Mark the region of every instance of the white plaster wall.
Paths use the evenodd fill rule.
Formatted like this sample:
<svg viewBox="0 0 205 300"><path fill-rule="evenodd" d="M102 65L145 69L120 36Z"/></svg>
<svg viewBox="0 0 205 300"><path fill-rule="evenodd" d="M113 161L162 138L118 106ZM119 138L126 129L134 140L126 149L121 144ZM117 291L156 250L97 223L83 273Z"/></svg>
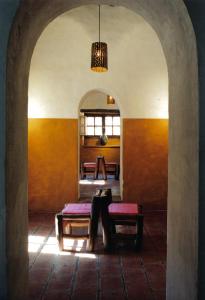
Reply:
<svg viewBox="0 0 205 300"><path fill-rule="evenodd" d="M118 104L117 106L117 102L115 99L115 104L107 104L107 94L100 91L95 90L87 93L82 99L80 105L80 109L105 109L114 110L119 109Z"/></svg>
<svg viewBox="0 0 205 300"><path fill-rule="evenodd" d="M143 18L128 9L121 7L101 6L101 34L102 40L108 42L108 57L109 71L105 73L95 73L90 70L90 53L91 43L98 40L98 8L95 4L76 8L57 18L46 27L39 39L34 51L31 64L29 83L29 99L28 116L36 118L77 118L79 105L83 96L90 90L101 90L115 97L118 101L122 117L129 118L166 118L168 114L168 82L167 67L161 45L156 34L150 26Z"/></svg>

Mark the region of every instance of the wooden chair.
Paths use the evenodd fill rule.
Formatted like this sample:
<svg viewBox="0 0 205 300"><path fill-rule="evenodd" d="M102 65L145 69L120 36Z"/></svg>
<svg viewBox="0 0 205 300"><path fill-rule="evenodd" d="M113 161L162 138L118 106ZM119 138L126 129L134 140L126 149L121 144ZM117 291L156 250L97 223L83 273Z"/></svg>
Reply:
<svg viewBox="0 0 205 300"><path fill-rule="evenodd" d="M136 250L140 250L142 245L143 235L143 221L144 217L142 213L142 208L138 204L128 203L111 203L108 208L102 209L102 223L105 227L104 233L106 236L104 245L106 249L110 250L114 246L113 242L120 239L129 239L127 240L133 239L135 243ZM116 229L117 224L118 225L135 226L136 230L134 234L118 233Z"/></svg>
<svg viewBox="0 0 205 300"><path fill-rule="evenodd" d="M107 206L111 203L112 199L111 189L106 189L104 190L98 189L92 199L92 203L74 203L66 204L64 209L60 213L56 214L55 221L56 219L56 234L60 251L64 251L64 238L78 239L76 240L82 239L87 240L87 247L86 247L88 251L94 251L95 242L97 235L99 218L101 213L101 209L102 205L107 205ZM77 234L74 232L76 227L78 228L87 227L87 232L83 234Z"/></svg>

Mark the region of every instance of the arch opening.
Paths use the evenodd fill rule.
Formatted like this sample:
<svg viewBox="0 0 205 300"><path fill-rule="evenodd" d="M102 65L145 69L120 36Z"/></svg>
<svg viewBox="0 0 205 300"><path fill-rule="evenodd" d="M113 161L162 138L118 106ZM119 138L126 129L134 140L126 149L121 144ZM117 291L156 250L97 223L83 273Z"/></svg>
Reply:
<svg viewBox="0 0 205 300"><path fill-rule="evenodd" d="M119 183L122 182L122 161L121 157L122 153L121 147L122 143L122 131L121 127L122 121L117 99L113 97L111 93L103 92L100 90L93 90L86 93L81 99L79 107L79 151L80 173L79 189L80 199L84 199L91 198L97 188L111 188L112 190L113 199L117 199L120 201L122 193L122 185ZM102 157L101 164L97 165L97 169L92 167L97 161L97 157ZM114 103L109 103L110 96L114 99ZM104 158L105 165L102 165ZM90 161L92 164L88 165Z"/></svg>
<svg viewBox="0 0 205 300"><path fill-rule="evenodd" d="M137 1L135 5L130 1L126 1L126 7L142 15L153 27L157 33L162 44L166 57L169 74L169 101L170 123L169 139L170 143L169 168L168 213L168 252L167 275L167 299L176 299L180 295L181 299L187 299L187 295L192 299L196 299L197 265L197 211L198 203L194 200L198 198L198 155L197 151L198 137L198 116L197 73L196 50L193 30L186 10L182 2L176 0L172 6L165 1L159 8L158 4L151 8L149 1ZM27 133L26 128L28 75L31 55L39 33L43 30L49 21L61 13L72 8L70 3L61 0L57 5L50 7L45 3L36 7L33 1L33 14L39 14L40 18L38 23L29 18L25 20L23 16L31 7L24 4L24 9L20 9L12 30L8 52L8 57L12 57L12 60L8 60L7 69L7 130L8 137L7 142L7 210L11 209L15 198L15 205L19 204L21 208L21 220L18 225L16 240L12 240L11 235L14 224L19 220L19 212L15 211L12 220L7 217L7 244L9 264L8 269L8 283L15 282L15 286L10 292L15 294L15 299L23 299L24 295L17 293L19 285L26 287L22 291L26 291L27 283L27 257L25 249L27 232L26 228L27 222L26 218L27 204L26 198L27 182L26 171L27 167L26 156ZM19 262L25 267L22 271L22 277L18 280L12 272ZM18 45L15 43L16 33L20 24L22 31ZM165 17L169 20L166 30L161 26ZM178 255L190 247L191 251L183 256ZM11 246L17 241L20 246L16 247ZM190 76L194 79L189 86ZM185 221L189 214L189 224ZM189 80L186 81L186 74L189 74ZM24 22L28 22L30 26L25 26ZM19 136L24 137L19 142ZM26 254L20 257L18 253ZM74 5L81 5L80 1ZM179 55L172 55L178 51ZM19 75L16 82L15 75ZM189 37L190 34L192 38L191 43ZM180 240L183 233L184 239ZM179 16L183 23L179 22ZM186 34L183 33L186 26ZM16 176L20 168L20 174ZM177 216L180 210L180 218ZM178 48L173 51L174 46ZM25 200L22 204L21 198ZM189 66L189 73L186 67ZM191 65L186 63L191 61ZM181 277L184 281L182 285ZM188 225L190 230L186 229ZM187 190L187 182L189 187ZM174 258L175 262L173 267Z"/></svg>

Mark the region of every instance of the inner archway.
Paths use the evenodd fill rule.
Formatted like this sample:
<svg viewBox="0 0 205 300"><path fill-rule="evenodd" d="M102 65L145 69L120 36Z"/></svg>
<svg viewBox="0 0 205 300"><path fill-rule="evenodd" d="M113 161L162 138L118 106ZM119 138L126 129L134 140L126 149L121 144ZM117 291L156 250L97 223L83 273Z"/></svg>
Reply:
<svg viewBox="0 0 205 300"><path fill-rule="evenodd" d="M122 168L121 161L122 161L121 157L122 151L120 148L122 144L122 133L121 124L120 109L117 103L117 100L112 96L99 90L93 90L85 94L80 102L79 113L79 152L80 172L79 189L80 199L86 200L90 197L91 198L97 187L104 188L112 188L112 196L116 199L120 201L122 193L119 189L123 187L120 183L122 176L120 171ZM113 99L110 104L109 99Z"/></svg>
<svg viewBox="0 0 205 300"><path fill-rule="evenodd" d="M165 1L159 4L155 3L151 6L150 1L124 2L118 1L117 5L123 5L141 15L149 22L157 33L161 42L166 56L169 75L169 97L170 127L169 137L170 141L169 170L168 215L168 253L167 276L167 299L185 299L189 298L196 299L197 265L197 243L198 197L198 110L196 50L193 29L188 14L182 1L174 1L170 4ZM23 3L17 14L11 34L8 52L7 77L7 180L6 184L7 200L7 211L12 210L12 218L7 217L7 246L8 272L8 283L11 299L24 299L27 283L27 248L27 231L26 227L27 221L27 203L26 199L27 181L27 162L26 158L27 130L26 122L27 108L28 73L31 56L38 37L49 21L65 11L82 4L79 0L73 4L61 1L52 5L43 1L36 6L34 1L30 1L29 4ZM21 265L21 278L13 271L18 269ZM13 238L13 227L17 228L15 238ZM32 16L28 13L32 8ZM15 42L18 36L18 43Z"/></svg>

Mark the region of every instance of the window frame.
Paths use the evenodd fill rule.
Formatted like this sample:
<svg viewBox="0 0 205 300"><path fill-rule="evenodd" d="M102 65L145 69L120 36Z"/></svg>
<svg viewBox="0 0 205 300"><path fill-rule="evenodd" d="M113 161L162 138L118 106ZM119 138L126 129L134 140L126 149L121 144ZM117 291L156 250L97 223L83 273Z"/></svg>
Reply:
<svg viewBox="0 0 205 300"><path fill-rule="evenodd" d="M118 110L91 110L93 109L88 110L82 109L80 112L80 117L83 118L84 118L83 125L84 123L84 127L82 131L82 123L80 122L81 131L81 135L87 137L98 137L101 135L95 135L95 128L97 127L101 127L101 126L95 126L95 118L94 121L94 125L92 126L87 126L90 127L94 127L94 135L87 135L86 132L86 117L102 117L102 133L103 135L103 131L105 134L105 118L108 117L112 117L112 125L109 126L112 127L112 133L113 131L113 127L119 127L121 130L121 121L119 126L117 125L113 125L113 117L120 117L120 111ZM113 135L106 135L109 137L120 137L121 133L121 131L119 135L111 134ZM83 134L82 132L83 130Z"/></svg>

